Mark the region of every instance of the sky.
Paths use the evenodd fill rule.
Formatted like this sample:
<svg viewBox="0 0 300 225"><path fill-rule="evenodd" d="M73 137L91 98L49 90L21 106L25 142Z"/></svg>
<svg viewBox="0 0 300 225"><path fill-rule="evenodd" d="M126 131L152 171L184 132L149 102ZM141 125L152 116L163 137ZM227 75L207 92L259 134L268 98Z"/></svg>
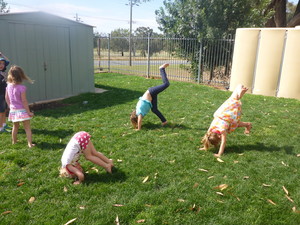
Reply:
<svg viewBox="0 0 300 225"><path fill-rule="evenodd" d="M107 34L116 29L120 28L129 29L130 27L130 7L128 4L129 0L53 0L49 1L35 0L3 0L7 3L11 13L22 12L28 12L41 11L49 13L72 20L75 20L77 14L78 18L84 23L94 26L94 32L97 32ZM134 5L132 9L132 29L133 31L138 27L150 27L155 32L160 33L156 19L155 10L156 10L163 6L163 0L152 0L148 2L143 2L138 6Z"/></svg>
<svg viewBox="0 0 300 225"><path fill-rule="evenodd" d="M76 16L84 23L94 26L94 32L97 32L101 34L107 34L118 28L129 29L130 25L130 7L128 4L129 0L52 0L48 1L40 0L4 0L8 5L10 9L10 12L23 12L42 11L46 12L69 19L75 20ZM137 6L133 6L132 15L132 31L139 27L149 27L155 32L160 33L156 19L155 10L156 10L163 6L163 0L151 0L148 2L143 2ZM296 4L299 0L289 0Z"/></svg>

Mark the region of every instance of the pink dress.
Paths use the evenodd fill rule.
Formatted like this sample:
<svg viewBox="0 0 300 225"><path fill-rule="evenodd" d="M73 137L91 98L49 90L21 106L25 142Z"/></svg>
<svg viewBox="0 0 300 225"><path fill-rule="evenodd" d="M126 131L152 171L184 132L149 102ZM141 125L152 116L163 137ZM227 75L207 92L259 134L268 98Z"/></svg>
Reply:
<svg viewBox="0 0 300 225"><path fill-rule="evenodd" d="M8 83L7 88L6 90L9 97L10 103L9 121L15 122L19 122L27 120L30 120L32 117L28 114L23 105L21 95L23 94L22 93L26 92L26 86L19 84L14 84Z"/></svg>
<svg viewBox="0 0 300 225"><path fill-rule="evenodd" d="M68 177L72 177L74 174L68 169L67 165L71 164L71 165L75 166L79 165L81 167L79 162L80 157L83 153L90 141L91 135L88 133L84 131L80 131L75 134L71 139L67 145L65 149L61 159L62 165L61 173ZM65 171L68 174L64 174Z"/></svg>
<svg viewBox="0 0 300 225"><path fill-rule="evenodd" d="M211 124L209 128L209 131L221 134L225 132L230 133L234 131L238 126L241 116L241 105L242 105L241 101L235 98L231 97L225 101L218 109L214 114L214 119Z"/></svg>
<svg viewBox="0 0 300 225"><path fill-rule="evenodd" d="M79 131L81 132L77 132L71 139L67 145L62 156L61 160L62 164L62 168L64 168L67 166L65 165L71 164L75 166L80 158L81 155L86 148L90 141L91 135L88 133L84 131Z"/></svg>

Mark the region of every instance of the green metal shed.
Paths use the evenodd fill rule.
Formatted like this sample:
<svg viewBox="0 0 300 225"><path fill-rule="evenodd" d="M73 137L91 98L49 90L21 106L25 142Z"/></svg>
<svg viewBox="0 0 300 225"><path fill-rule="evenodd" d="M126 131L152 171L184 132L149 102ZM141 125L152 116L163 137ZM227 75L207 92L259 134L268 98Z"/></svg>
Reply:
<svg viewBox="0 0 300 225"><path fill-rule="evenodd" d="M11 64L15 64L21 66L27 75L35 81L34 85L28 84L24 84L28 87L27 96L29 103L53 100L68 97L87 92L94 92L94 80L93 69L94 65L93 58L93 26L88 25L42 12L28 12L24 13L16 13L0 14L0 51L4 53L10 60Z"/></svg>

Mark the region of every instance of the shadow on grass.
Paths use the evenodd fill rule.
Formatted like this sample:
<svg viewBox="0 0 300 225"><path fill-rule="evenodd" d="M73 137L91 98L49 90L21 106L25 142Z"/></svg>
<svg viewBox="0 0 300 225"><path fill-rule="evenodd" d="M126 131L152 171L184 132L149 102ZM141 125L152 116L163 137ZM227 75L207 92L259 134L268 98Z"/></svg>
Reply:
<svg viewBox="0 0 300 225"><path fill-rule="evenodd" d="M125 173L119 169L115 169L117 170L111 174L106 173L96 174L85 174L85 178L86 176L84 183L87 185L95 183L107 183L124 182L127 178L127 177Z"/></svg>
<svg viewBox="0 0 300 225"><path fill-rule="evenodd" d="M35 113L42 116L58 118L63 116L83 113L87 111L105 108L120 104L123 104L129 101L136 99L138 102L138 97L142 95L144 92L129 90L130 89L117 88L109 86L99 85L95 85L96 88L102 88L108 90L108 91L101 93L87 93L81 94L77 96L71 97L62 101L61 104L56 104L63 106L55 108L49 108L51 109L46 108ZM133 104L132 109L136 108ZM131 111L127 113L130 114Z"/></svg>
<svg viewBox="0 0 300 225"><path fill-rule="evenodd" d="M32 129L33 136L35 134L47 135L54 136L55 136L59 138L65 138L65 137L70 135L74 133L74 131L72 130L61 129L57 130L50 130L42 129L44 130L36 129ZM18 134L25 134L25 130L23 129L19 129L18 132Z"/></svg>
<svg viewBox="0 0 300 225"><path fill-rule="evenodd" d="M42 142L32 142L35 143L37 147L42 149L43 150L56 150L61 149L66 147L66 144L58 143L52 144L54 143Z"/></svg>
<svg viewBox="0 0 300 225"><path fill-rule="evenodd" d="M187 130L206 130L204 131L208 130L204 128L194 128L188 127L180 123L179 124L173 123L168 123L167 125L163 126L161 125L160 121L156 122L158 123L146 122L146 120L142 126L142 128L143 128L151 130L160 129L171 129L172 131L176 129Z"/></svg>
<svg viewBox="0 0 300 225"><path fill-rule="evenodd" d="M74 133L74 131L69 129L65 129L51 130L32 129L33 137L34 139L34 135L44 135L56 137L58 139L62 139ZM55 143L51 142L47 142L43 141L35 142L33 138L33 143L35 143L37 147L41 148L43 150L55 150L65 148L66 144L64 143L59 143L58 141ZM25 134L25 131L21 131L24 132Z"/></svg>
<svg viewBox="0 0 300 225"><path fill-rule="evenodd" d="M44 130L36 129L32 129L33 137L33 143L36 144L36 147L40 148L43 150L58 149L65 148L66 144L62 143L43 142L39 141L35 141L35 135L47 135L62 139L74 133L74 131L72 130L61 129L57 130ZM27 145L27 143L26 139L23 139L18 141L18 143L14 145L11 145L15 148L19 148L19 146ZM18 134L25 134L25 130L23 129L19 129Z"/></svg>
<svg viewBox="0 0 300 225"><path fill-rule="evenodd" d="M43 130L39 129L32 129L33 136L35 134L44 135L48 135L53 136L59 138L64 138L68 136L69 136L74 133L74 131L70 129L63 129L53 130L41 129ZM25 133L24 129L23 131L22 129L22 133Z"/></svg>
<svg viewBox="0 0 300 225"><path fill-rule="evenodd" d="M266 145L263 143L262 143L256 142L258 143L247 145L233 145L226 147L225 152L230 154L233 153L241 153L249 151L264 151L273 152L280 151L283 149L285 150L286 154L290 154L290 155L294 154L293 149L294 151L294 147L292 146L286 146L280 147L273 145Z"/></svg>

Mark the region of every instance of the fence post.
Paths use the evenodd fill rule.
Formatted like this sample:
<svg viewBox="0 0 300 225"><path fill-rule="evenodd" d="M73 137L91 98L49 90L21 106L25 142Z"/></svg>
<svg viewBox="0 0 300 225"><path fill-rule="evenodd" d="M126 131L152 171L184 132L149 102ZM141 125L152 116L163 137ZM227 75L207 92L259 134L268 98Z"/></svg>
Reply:
<svg viewBox="0 0 300 225"><path fill-rule="evenodd" d="M147 77L149 80L150 76L150 31L148 34L148 48L147 52L148 50L147 65Z"/></svg>
<svg viewBox="0 0 300 225"><path fill-rule="evenodd" d="M98 38L98 50L97 48L98 52L98 69L100 73L101 69L101 62L100 64L101 60L100 57L101 59L101 51L100 53L101 49L101 40L99 36Z"/></svg>
<svg viewBox="0 0 300 225"><path fill-rule="evenodd" d="M111 34L108 34L108 70L110 73L110 46Z"/></svg>
<svg viewBox="0 0 300 225"><path fill-rule="evenodd" d="M200 41L199 57L198 68L198 83L200 83L201 70L201 66L202 52L202 41Z"/></svg>

